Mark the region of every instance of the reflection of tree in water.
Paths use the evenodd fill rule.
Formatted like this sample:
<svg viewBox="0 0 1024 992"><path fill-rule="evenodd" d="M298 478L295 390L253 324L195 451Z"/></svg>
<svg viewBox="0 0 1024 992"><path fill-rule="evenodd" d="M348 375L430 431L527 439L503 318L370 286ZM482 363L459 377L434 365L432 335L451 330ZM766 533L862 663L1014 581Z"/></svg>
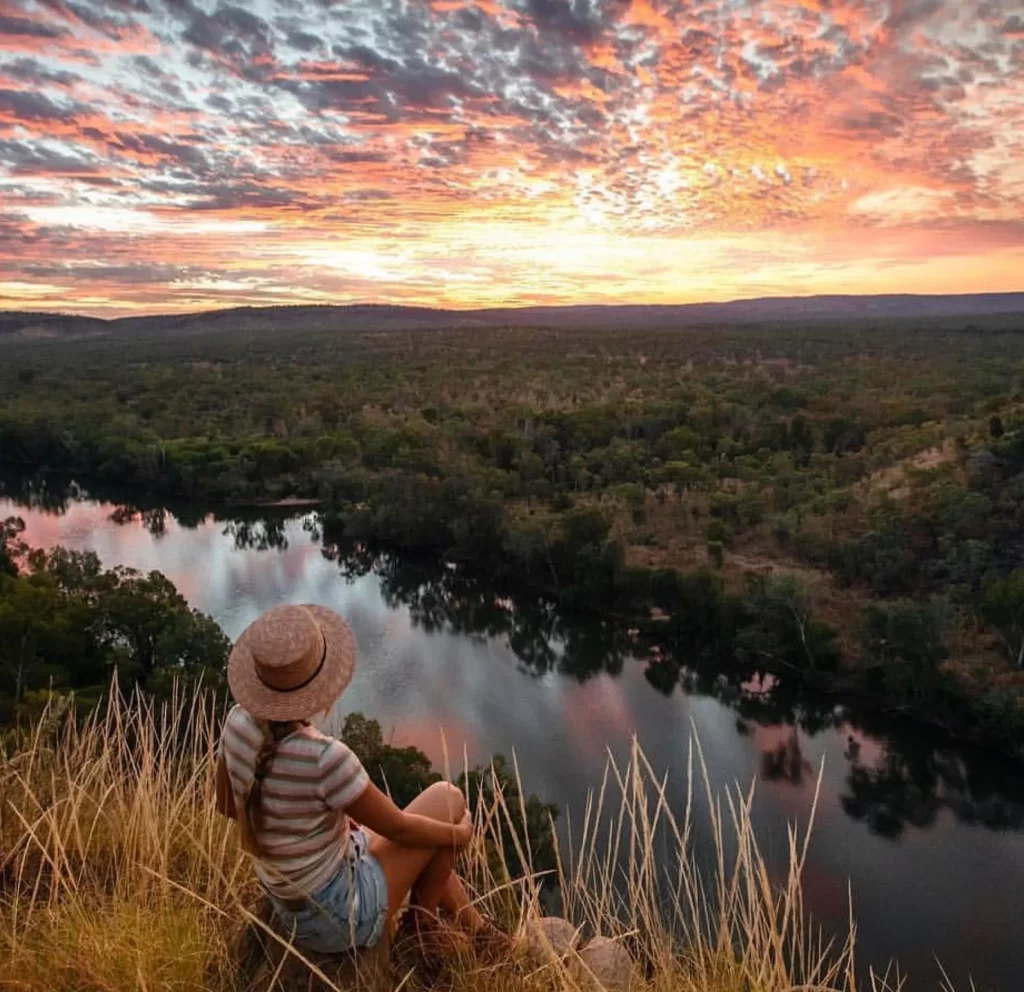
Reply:
<svg viewBox="0 0 1024 992"><path fill-rule="evenodd" d="M741 720L768 726L792 725L812 735L835 726L843 714L834 704L799 681L785 682L771 675L737 665L725 668L714 665L684 665L658 647L653 647L644 673L647 681L662 693L669 694L679 685L685 694L710 697L735 711Z"/></svg>
<svg viewBox="0 0 1024 992"><path fill-rule="evenodd" d="M872 831L883 837L897 838L907 826L928 828L944 810L966 823L976 823L991 829L1024 829L1024 791L1017 766L1007 759L966 747L955 747L935 730L856 707L836 707L835 702L798 683L792 684L737 667L733 671L681 665L676 659L655 648L644 672L650 685L667 694L680 684L686 694L712 697L737 712L737 732L747 735L751 724L769 727L789 727L787 739L762 751L761 766L764 779L807 785L811 767L802 756L801 733L813 735L831 727L849 735L844 755L850 766L840 804L847 814L866 823ZM881 749L880 757L870 761L864 752ZM872 742L870 747L861 746L862 737Z"/></svg>
<svg viewBox="0 0 1024 992"><path fill-rule="evenodd" d="M799 732L795 726L791 726L784 740L774 747L762 750L761 761L761 775L767 781L783 781L799 787L812 772L812 766L803 756Z"/></svg>
<svg viewBox="0 0 1024 992"><path fill-rule="evenodd" d="M240 509L223 514L212 514L213 519L223 523L222 535L231 538L236 551L250 551L287 550L289 544L286 534L286 526L291 516L264 512L246 513ZM155 538L165 535L168 517L173 517L179 525L187 529L194 529L208 521L212 515L194 504L141 504L130 502L117 505L108 518L118 525L139 521Z"/></svg>
<svg viewBox="0 0 1024 992"><path fill-rule="evenodd" d="M286 550L289 546L285 530L286 518L258 518L256 519L234 519L226 521L222 534L232 538L236 550L252 550L256 551L277 550Z"/></svg>
<svg viewBox="0 0 1024 992"><path fill-rule="evenodd" d="M78 501L93 500L99 503L114 504L109 519L120 526L138 519L155 535L163 534L166 527L166 516L171 515L182 527L193 529L205 522L210 514L209 508L193 502L148 499L137 490L131 491L107 485L85 488L69 478L53 475L16 475L0 473L0 495L33 510L61 514L67 511L69 504Z"/></svg>
<svg viewBox="0 0 1024 992"><path fill-rule="evenodd" d="M235 550L287 550L286 524L297 515L285 509L263 508L244 509L240 507L212 512L206 505L185 501L148 500L138 493L107 486L85 490L72 480L43 476L0 475L0 495L33 510L51 513L64 513L71 502L85 499L114 505L107 518L118 526L139 522L154 537L164 537L170 517L185 529L195 529L212 519L224 524L223 534L233 539ZM303 514L302 528L315 540L320 539L319 522L314 514Z"/></svg>
<svg viewBox="0 0 1024 992"><path fill-rule="evenodd" d="M116 524L121 525L137 521L154 537L160 538L165 535L168 512L163 506L142 509L132 504L120 504L109 514L109 519Z"/></svg>
<svg viewBox="0 0 1024 992"><path fill-rule="evenodd" d="M1013 767L993 757L955 748L925 727L841 705L798 680L789 682L741 665L685 664L661 646L637 636L620 621L563 616L550 602L501 589L458 567L410 561L360 543L327 545L324 551L349 579L376 572L386 604L409 609L413 622L430 631L446 630L467 637L505 638L525 670L537 674L555 671L582 681L599 671L617 675L628 658L646 661L645 678L656 690L669 695L679 687L687 694L712 697L737 713L737 732L746 734L752 724L789 729L784 741L762 750L761 766L763 778L803 787L813 784L813 768L802 752L802 737L835 728L851 735L845 758L851 764L841 808L881 835L895 837L908 825L927 827L944 808L962 820L997 829L1024 829L1024 790L1014 789ZM865 762L857 737L870 737L883 754L876 763Z"/></svg>
<svg viewBox="0 0 1024 992"><path fill-rule="evenodd" d="M462 568L451 565L413 561L354 542L325 545L324 554L338 562L343 575L351 579L375 572L379 580L382 595L387 606L408 608L413 622L427 631L446 631L471 638L505 639L524 669L535 675L554 671L582 681L600 672L619 674L626 659L639 651L634 638L622 623L563 614L550 601L501 589Z"/></svg>
<svg viewBox="0 0 1024 992"><path fill-rule="evenodd" d="M65 480L59 481L7 473L0 473L0 497L9 499L26 508L45 513L60 514L66 512L69 503L83 496L81 489L76 485Z"/></svg>
<svg viewBox="0 0 1024 992"><path fill-rule="evenodd" d="M930 827L944 810L963 822L976 823L991 829L1024 829L1024 788L1019 787L1019 770L995 756L970 749L955 749L922 730L917 734L906 732L884 738L884 754L876 763L862 763L859 751L852 753L846 793L841 798L842 807L850 816L865 821L871 830L883 836L898 837L907 826L925 828Z"/></svg>
<svg viewBox="0 0 1024 992"><path fill-rule="evenodd" d="M236 515L225 519L222 534L232 539L235 551L250 551L285 550L289 547L285 529L288 518L284 516L257 516L245 517ZM172 516L179 524L187 529L193 529L210 519L207 513L197 514L189 508L177 507L170 508L163 505L140 506L134 503L121 503L108 516L112 522L119 525L140 522L149 533L158 538L165 536L168 518Z"/></svg>

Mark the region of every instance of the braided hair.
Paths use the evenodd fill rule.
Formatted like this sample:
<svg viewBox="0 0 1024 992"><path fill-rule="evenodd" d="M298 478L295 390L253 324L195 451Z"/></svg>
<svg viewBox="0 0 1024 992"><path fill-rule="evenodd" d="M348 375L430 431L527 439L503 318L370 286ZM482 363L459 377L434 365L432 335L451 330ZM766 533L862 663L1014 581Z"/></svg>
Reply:
<svg viewBox="0 0 1024 992"><path fill-rule="evenodd" d="M260 719L256 721L261 733L262 741L254 763L253 778L243 802L237 809L237 818L240 834L241 845L244 851L256 857L260 854L258 835L262 819L262 784L279 740L291 733L299 727L307 725L307 721L292 721L280 722Z"/></svg>

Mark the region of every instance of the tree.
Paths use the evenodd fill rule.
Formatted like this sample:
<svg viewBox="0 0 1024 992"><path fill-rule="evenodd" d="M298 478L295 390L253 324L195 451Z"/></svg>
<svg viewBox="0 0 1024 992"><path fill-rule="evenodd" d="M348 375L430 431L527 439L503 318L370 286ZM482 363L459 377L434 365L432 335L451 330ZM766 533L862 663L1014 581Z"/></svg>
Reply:
<svg viewBox="0 0 1024 992"><path fill-rule="evenodd" d="M96 554L69 551L58 547L49 551L31 550L19 555L26 570L21 574L0 574L0 692L17 707L28 689L46 688L52 680L55 688L89 689L98 694L104 690L112 671L117 670L122 686L138 684L155 693L167 692L174 680L203 677L218 685L230 645L217 623L190 606L166 577L156 571L146 575L124 568L104 571Z"/></svg>
<svg viewBox="0 0 1024 992"><path fill-rule="evenodd" d="M551 542L550 521L541 516L515 517L508 522L503 539L503 551L515 564L529 574L536 570L540 570L542 576L549 577L556 587L559 580L550 561L549 550Z"/></svg>
<svg viewBox="0 0 1024 992"><path fill-rule="evenodd" d="M699 466L695 466L685 461L669 460L661 470L661 475L665 482L673 486L677 498L681 501L683 493L688 489L698 485L703 474Z"/></svg>
<svg viewBox="0 0 1024 992"><path fill-rule="evenodd" d="M855 452L863 448L866 441L866 433L864 428L844 417L835 417L830 419L825 423L822 435L822 441L825 451L838 455L848 452Z"/></svg>
<svg viewBox="0 0 1024 992"><path fill-rule="evenodd" d="M119 567L97 576L93 588L79 590L94 600L98 616L97 630L99 639L122 674L145 685L158 670L164 676L194 677L208 670L221 671L231 644L214 621L189 605L166 576L156 571L144 575L131 569Z"/></svg>
<svg viewBox="0 0 1024 992"><path fill-rule="evenodd" d="M65 618L58 586L49 576L18 577L4 576L0 578L0 670L4 675L4 690L12 699L14 706L18 706L26 689L44 686L48 675L54 674L54 668L46 662L57 654L54 650L65 631Z"/></svg>
<svg viewBox="0 0 1024 992"><path fill-rule="evenodd" d="M724 546L722 541L718 540L709 540L706 546L707 556L714 562L716 567L720 569L724 566Z"/></svg>
<svg viewBox="0 0 1024 992"><path fill-rule="evenodd" d="M701 435L696 431L687 427L678 427L663 434L655 446L656 453L667 462L675 460L685 459L686 454L698 451L702 445Z"/></svg>
<svg viewBox="0 0 1024 992"><path fill-rule="evenodd" d="M570 476L573 481L574 490L578 492L582 489L586 489L590 478L590 474L587 470L586 461L580 454L573 454L569 460L568 467L568 471Z"/></svg>
<svg viewBox="0 0 1024 992"><path fill-rule="evenodd" d="M17 560L25 554L27 547L21 539L25 529L24 521L17 517L9 517L0 522L0 575L16 575L18 571Z"/></svg>
<svg viewBox="0 0 1024 992"><path fill-rule="evenodd" d="M746 579L748 594L748 604L754 623L743 632L741 650L755 657L778 660L797 667L815 670L832 670L838 666L840 658L835 629L813 618L811 596L805 585L792 575L773 576L748 572Z"/></svg>
<svg viewBox="0 0 1024 992"><path fill-rule="evenodd" d="M631 518L636 525L644 522L644 510L646 491L640 483L623 483L616 486L613 491L614 497L622 501L631 510Z"/></svg>
<svg viewBox="0 0 1024 992"><path fill-rule="evenodd" d="M810 423L807 418L802 415L796 415L789 426L787 446L794 455L794 459L798 465L806 466L810 460L811 455L814 449L814 436Z"/></svg>
<svg viewBox="0 0 1024 992"><path fill-rule="evenodd" d="M1015 569L1009 576L991 579L984 585L981 611L984 619L997 630L1009 658L1017 668L1024 668L1024 567Z"/></svg>
<svg viewBox="0 0 1024 992"><path fill-rule="evenodd" d="M734 654L737 604L725 591L721 578L706 569L686 574L663 568L651 575L650 594L653 604L667 616L667 622L658 625L659 640L663 637L673 654L689 663L693 659L715 661L730 657Z"/></svg>
<svg viewBox="0 0 1024 992"><path fill-rule="evenodd" d="M883 679L889 690L921 699L933 695L939 684L939 664L948 655L943 640L945 621L944 604L940 601L897 600L887 604L871 604L865 608L862 641L865 653L881 667Z"/></svg>
<svg viewBox="0 0 1024 992"><path fill-rule="evenodd" d="M734 540L734 531L728 524L721 520L715 519L710 522L706 528L705 535L709 544L713 543L727 548L731 548Z"/></svg>

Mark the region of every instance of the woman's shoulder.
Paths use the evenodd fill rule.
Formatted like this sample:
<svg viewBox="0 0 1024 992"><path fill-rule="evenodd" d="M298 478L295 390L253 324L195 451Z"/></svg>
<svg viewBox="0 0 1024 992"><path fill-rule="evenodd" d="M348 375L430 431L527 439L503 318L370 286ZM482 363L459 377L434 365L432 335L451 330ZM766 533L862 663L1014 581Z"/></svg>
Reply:
<svg viewBox="0 0 1024 992"><path fill-rule="evenodd" d="M259 726L255 718L239 704L235 704L228 713L224 721L223 730L225 734L239 735L249 739L255 737L257 742L262 736Z"/></svg>
<svg viewBox="0 0 1024 992"><path fill-rule="evenodd" d="M312 725L306 725L297 736L318 745L324 757L332 752L336 754L351 754L350 749L339 739L318 729Z"/></svg>
<svg viewBox="0 0 1024 992"><path fill-rule="evenodd" d="M312 726L307 726L292 739L298 739L315 750L317 763L324 777L331 777L339 773L346 778L357 775L362 769L361 759L343 741Z"/></svg>

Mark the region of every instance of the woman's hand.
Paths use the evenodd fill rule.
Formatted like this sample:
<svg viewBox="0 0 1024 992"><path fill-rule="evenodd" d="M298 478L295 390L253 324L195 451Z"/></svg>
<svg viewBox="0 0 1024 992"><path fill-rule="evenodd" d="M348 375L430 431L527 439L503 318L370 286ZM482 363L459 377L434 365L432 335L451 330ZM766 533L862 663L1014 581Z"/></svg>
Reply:
<svg viewBox="0 0 1024 992"><path fill-rule="evenodd" d="M467 811L460 822L453 829L453 847L457 850L461 850L468 846L472 840L474 832L474 824L471 814Z"/></svg>

